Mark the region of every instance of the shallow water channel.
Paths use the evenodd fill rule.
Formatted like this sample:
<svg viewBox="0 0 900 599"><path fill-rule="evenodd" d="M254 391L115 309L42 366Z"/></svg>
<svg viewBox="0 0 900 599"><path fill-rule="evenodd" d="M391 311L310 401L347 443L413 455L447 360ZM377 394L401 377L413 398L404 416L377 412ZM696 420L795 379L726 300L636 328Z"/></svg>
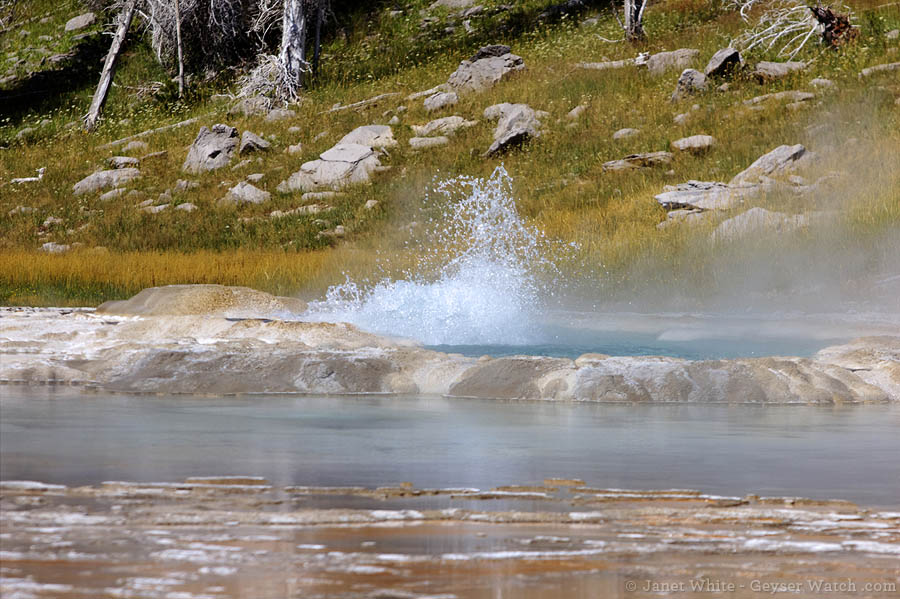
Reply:
<svg viewBox="0 0 900 599"><path fill-rule="evenodd" d="M473 487L485 489L498 485L539 482L548 477L581 478L589 485L607 488L650 489L687 488L726 496L748 494L845 499L869 506L900 505L900 405L870 405L841 407L661 404L649 405L586 404L388 397L309 397L277 395L213 397L158 395L117 395L73 389L0 386L0 479L24 479L72 485L95 484L105 480L170 481L205 475L262 475L274 484L319 486L346 485L374 486L409 481L420 487Z"/></svg>

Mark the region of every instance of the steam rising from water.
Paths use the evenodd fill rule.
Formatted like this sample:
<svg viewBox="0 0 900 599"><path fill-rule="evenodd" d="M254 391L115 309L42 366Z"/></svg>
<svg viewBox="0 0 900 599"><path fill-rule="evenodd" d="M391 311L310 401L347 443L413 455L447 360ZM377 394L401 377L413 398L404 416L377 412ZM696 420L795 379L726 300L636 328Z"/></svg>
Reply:
<svg viewBox="0 0 900 599"><path fill-rule="evenodd" d="M414 251L421 255L415 268L405 273L402 280L385 279L367 287L349 280L328 290L325 301L311 303L305 318L320 321L344 321L379 334L414 338L428 345L529 344L538 336L536 325L543 306L537 283L537 273L555 269L544 257L550 243L541 232L527 225L519 215L512 194L511 179L502 165L487 179L462 176L440 183L436 190L445 200L441 216L429 222L424 237L415 241Z"/></svg>

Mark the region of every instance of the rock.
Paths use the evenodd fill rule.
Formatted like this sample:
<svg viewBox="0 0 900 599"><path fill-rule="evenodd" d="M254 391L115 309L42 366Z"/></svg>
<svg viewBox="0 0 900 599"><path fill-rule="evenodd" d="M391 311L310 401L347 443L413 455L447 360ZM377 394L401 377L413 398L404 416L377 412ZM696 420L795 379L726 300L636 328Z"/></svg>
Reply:
<svg viewBox="0 0 900 599"><path fill-rule="evenodd" d="M270 213L269 218L281 218L289 216L302 215L313 215L330 210L330 206L323 204L312 204L310 205L302 206L286 211L277 210Z"/></svg>
<svg viewBox="0 0 900 599"><path fill-rule="evenodd" d="M716 242L732 242L751 237L757 238L762 235L769 234L782 234L791 232L808 225L808 217L801 215L789 215L778 212L772 212L759 207L754 207L741 214L720 223L712 234L712 240Z"/></svg>
<svg viewBox="0 0 900 599"><path fill-rule="evenodd" d="M96 21L96 15L92 12L88 12L72 18L67 21L64 28L66 32L76 31L93 25Z"/></svg>
<svg viewBox="0 0 900 599"><path fill-rule="evenodd" d="M741 65L743 61L739 52L735 49L730 47L718 50L711 58L704 69L704 73L707 77L720 78L729 76Z"/></svg>
<svg viewBox="0 0 900 599"><path fill-rule="evenodd" d="M123 149L124 152L129 153L145 153L149 150L149 146L146 142L138 140L133 140L126 145Z"/></svg>
<svg viewBox="0 0 900 599"><path fill-rule="evenodd" d="M229 190L225 197L221 198L218 203L220 205L233 205L237 206L245 204L261 204L267 202L272 195L268 192L260 189L247 182L240 182Z"/></svg>
<svg viewBox="0 0 900 599"><path fill-rule="evenodd" d="M584 113L587 108L587 106L583 104L575 107L566 114L566 118L569 120L575 120L579 118Z"/></svg>
<svg viewBox="0 0 900 599"><path fill-rule="evenodd" d="M677 209L668 212L666 220L657 225L657 229L662 230L674 225L681 225L692 226L702 224L710 220L712 212L696 209Z"/></svg>
<svg viewBox="0 0 900 599"><path fill-rule="evenodd" d="M54 242L49 242L43 244L39 250L46 253L57 254L65 253L71 250L71 245L67 244L61 244Z"/></svg>
<svg viewBox="0 0 900 599"><path fill-rule="evenodd" d="M427 137L436 134L449 135L455 133L458 129L467 128L476 125L478 121L469 121L459 116L449 116L430 121L425 125L412 125L411 128L415 135L421 137Z"/></svg>
<svg viewBox="0 0 900 599"><path fill-rule="evenodd" d="M885 34L885 38L889 40L895 40L899 38L900 38L900 29L894 29L890 31L889 31Z"/></svg>
<svg viewBox="0 0 900 599"><path fill-rule="evenodd" d="M176 205L175 209L186 212L192 212L198 209L198 208L195 204L188 202Z"/></svg>
<svg viewBox="0 0 900 599"><path fill-rule="evenodd" d="M231 171L237 171L252 165L253 161L248 158L239 162L231 167Z"/></svg>
<svg viewBox="0 0 900 599"><path fill-rule="evenodd" d="M371 210L375 208L379 205L379 204L378 200L370 199L365 203L364 208L367 210Z"/></svg>
<svg viewBox="0 0 900 599"><path fill-rule="evenodd" d="M611 137L615 140L623 139L637 135L640 133L640 130L632 128L622 128L614 133Z"/></svg>
<svg viewBox="0 0 900 599"><path fill-rule="evenodd" d="M878 74L900 70L900 62L894 62L896 63L883 64L870 67L863 69L859 74L859 78L862 79Z"/></svg>
<svg viewBox="0 0 900 599"><path fill-rule="evenodd" d="M483 115L485 119L498 121L494 134L494 141L487 151L483 156L492 156L505 151L513 147L520 145L530 139L540 136L541 123L538 119L537 113L526 104L515 104L504 103L490 106L485 109Z"/></svg>
<svg viewBox="0 0 900 599"><path fill-rule="evenodd" d="M673 122L678 125L684 126L688 123L691 117L690 113L682 113L677 115L673 118Z"/></svg>
<svg viewBox="0 0 900 599"><path fill-rule="evenodd" d="M293 118L297 117L297 113L293 110L281 108L276 108L269 111L265 117L265 121L271 123Z"/></svg>
<svg viewBox="0 0 900 599"><path fill-rule="evenodd" d="M195 181L188 180L178 179L175 184L174 188L176 192L184 192L189 190L194 189L199 187L199 183Z"/></svg>
<svg viewBox="0 0 900 599"><path fill-rule="evenodd" d="M32 141L36 138L37 130L32 127L25 127L17 132L15 138L19 143L24 143Z"/></svg>
<svg viewBox="0 0 900 599"><path fill-rule="evenodd" d="M523 58L508 52L501 55L490 55L474 60L463 60L457 69L449 78L447 84L454 90L461 92L480 92L486 90L512 75L512 74L525 68ZM497 51L484 48L489 54ZM481 49L475 56L481 55ZM488 48L497 48L495 45Z"/></svg>
<svg viewBox="0 0 900 599"><path fill-rule="evenodd" d="M762 82L781 79L801 71L806 68L806 62L772 62L762 61L757 64L752 74L756 79Z"/></svg>
<svg viewBox="0 0 900 599"><path fill-rule="evenodd" d="M131 181L140 177L140 171L135 168L123 168L96 172L86 177L74 185L73 192L76 195L81 195L115 187L119 187Z"/></svg>
<svg viewBox="0 0 900 599"><path fill-rule="evenodd" d="M46 229L48 229L55 226L62 225L64 222L62 218L56 217L51 215L46 218L43 222L41 226Z"/></svg>
<svg viewBox="0 0 900 599"><path fill-rule="evenodd" d="M694 135L677 140L671 143L673 148L679 151L688 152L694 154L700 154L704 153L713 147L716 143L715 137L707 135Z"/></svg>
<svg viewBox="0 0 900 599"><path fill-rule="evenodd" d="M436 0L431 4L429 5L428 10L433 10L440 7L457 10L458 9L466 9L473 5L475 0Z"/></svg>
<svg viewBox="0 0 900 599"><path fill-rule="evenodd" d="M244 131L241 138L238 154L240 155L244 155L249 153L269 150L271 146L270 143L261 137L249 131Z"/></svg>
<svg viewBox="0 0 900 599"><path fill-rule="evenodd" d="M622 159L607 162L603 164L603 171L619 171L632 170L642 168L648 168L671 163L673 156L671 153L663 151L648 153L628 155Z"/></svg>
<svg viewBox="0 0 900 599"><path fill-rule="evenodd" d="M375 169L380 163L372 148L356 144L338 144L320 155L320 159L304 163L301 168L278 186L278 191L284 193L295 191L306 191L324 188L338 189L354 183L367 183Z"/></svg>
<svg viewBox="0 0 900 599"><path fill-rule="evenodd" d="M210 129L202 126L190 149L181 170L196 174L221 168L229 164L238 142L237 132L235 128L222 124L216 124Z"/></svg>
<svg viewBox="0 0 900 599"><path fill-rule="evenodd" d="M400 116L394 115L388 122L389 125L394 126L400 125L401 121L399 117Z"/></svg>
<svg viewBox="0 0 900 599"><path fill-rule="evenodd" d="M661 75L666 71L673 68L685 69L689 67L694 60L699 54L699 50L695 49L680 49L672 51L656 53L652 55L643 63L652 75Z"/></svg>
<svg viewBox="0 0 900 599"><path fill-rule="evenodd" d="M805 92L792 90L766 94L749 99L742 103L747 106L753 106L771 100L780 101L803 102L808 101L815 98L815 94L809 92Z"/></svg>
<svg viewBox="0 0 900 599"><path fill-rule="evenodd" d="M252 183L258 182L262 180L265 176L265 174L263 173L255 173L248 175L244 178L248 181Z"/></svg>
<svg viewBox="0 0 900 599"><path fill-rule="evenodd" d="M321 192L309 192L302 194L301 199L303 201L314 201L334 199L344 197L346 194L340 192L330 191L323 191Z"/></svg>
<svg viewBox="0 0 900 599"><path fill-rule="evenodd" d="M306 304L299 299L275 296L245 287L231 287L219 285L172 285L145 289L128 300L109 301L100 305L96 311L101 314L108 314L142 316L165 316L214 315L237 318L248 317L262 317L283 312L300 313L306 310Z"/></svg>
<svg viewBox="0 0 900 599"><path fill-rule="evenodd" d="M368 125L358 127L343 137L337 144L353 144L371 147L372 148L387 148L396 147L399 143L394 139L391 127L380 125Z"/></svg>
<svg viewBox="0 0 900 599"><path fill-rule="evenodd" d="M118 169L139 166L140 161L137 158L124 156L113 156L106 160L107 164L113 168Z"/></svg>
<svg viewBox="0 0 900 599"><path fill-rule="evenodd" d="M495 44L482 47L469 59L470 62L474 62L484 58L496 57L500 57L510 53L511 51L511 46Z"/></svg>
<svg viewBox="0 0 900 599"><path fill-rule="evenodd" d="M687 96L697 92L706 90L707 86L707 79L704 74L694 69L685 69L680 76L676 85L676 88L671 97L671 101L677 101Z"/></svg>
<svg viewBox="0 0 900 599"><path fill-rule="evenodd" d="M658 203L667 210L677 210L681 209L696 210L728 210L740 204L746 200L760 195L763 191L762 186L731 186L724 183L691 180L675 186L667 185L662 193L654 196Z"/></svg>
<svg viewBox="0 0 900 599"><path fill-rule="evenodd" d="M149 214L157 214L166 210L167 210L170 204L168 203L163 203L165 204L147 206L142 208L142 211Z"/></svg>
<svg viewBox="0 0 900 599"><path fill-rule="evenodd" d="M121 197L125 194L126 190L123 188L116 188L104 193L99 196L99 200L102 202L106 202Z"/></svg>
<svg viewBox="0 0 900 599"><path fill-rule="evenodd" d="M824 78L816 78L810 81L811 86L816 88L831 89L835 88L834 82L828 79Z"/></svg>
<svg viewBox="0 0 900 599"><path fill-rule="evenodd" d="M438 136L436 137L416 137L410 138L409 143L410 147L416 150L420 150L447 145L449 142L449 138L442 136Z"/></svg>
<svg viewBox="0 0 900 599"><path fill-rule="evenodd" d="M141 161L145 163L152 160L161 159L167 157L168 153L165 149L164 151L159 151L147 154L142 157Z"/></svg>
<svg viewBox="0 0 900 599"><path fill-rule="evenodd" d="M802 144L792 146L784 145L780 146L760 157L746 169L737 175L730 181L730 185L751 184L758 184L762 177L772 177L789 173L811 159L812 155Z"/></svg>
<svg viewBox="0 0 900 599"><path fill-rule="evenodd" d="M424 102L425 111L431 112L450 106L452 106L458 103L458 95L454 92L441 92L428 97Z"/></svg>
<svg viewBox="0 0 900 599"><path fill-rule="evenodd" d="M230 108L228 112L228 116L235 116L239 115L248 116L254 116L267 113L269 108L269 101L263 97L256 96L243 98Z"/></svg>

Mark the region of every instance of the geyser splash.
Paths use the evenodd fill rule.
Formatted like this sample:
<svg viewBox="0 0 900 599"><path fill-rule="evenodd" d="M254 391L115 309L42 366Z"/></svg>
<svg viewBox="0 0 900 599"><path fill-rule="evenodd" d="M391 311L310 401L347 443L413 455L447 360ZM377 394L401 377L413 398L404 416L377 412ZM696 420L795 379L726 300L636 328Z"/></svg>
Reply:
<svg viewBox="0 0 900 599"><path fill-rule="evenodd" d="M348 322L368 331L386 335L414 338L428 345L455 345L528 344L534 342L539 334L537 321L547 294L539 292L541 277L556 270L546 257L551 244L540 231L526 224L518 213L512 193L511 178L501 165L489 179L462 176L440 183L436 189L445 201L441 216L430 221L423 237L406 245L420 255L414 270L405 272L402 280L382 280L369 287L349 281L329 289L324 301L311 303L305 319Z"/></svg>

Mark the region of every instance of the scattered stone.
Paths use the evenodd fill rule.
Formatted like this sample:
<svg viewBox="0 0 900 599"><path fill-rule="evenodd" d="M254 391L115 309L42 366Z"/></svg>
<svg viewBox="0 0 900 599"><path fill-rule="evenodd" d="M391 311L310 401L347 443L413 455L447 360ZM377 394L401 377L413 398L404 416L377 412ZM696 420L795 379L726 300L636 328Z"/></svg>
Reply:
<svg viewBox="0 0 900 599"><path fill-rule="evenodd" d="M238 154L243 155L254 152L267 151L272 147L270 143L261 137L249 131L244 131L241 138Z"/></svg>
<svg viewBox="0 0 900 599"><path fill-rule="evenodd" d="M302 128L298 126L292 126L287 129L288 133L295 134L293 135L299 134L302 132Z"/></svg>
<svg viewBox="0 0 900 599"><path fill-rule="evenodd" d="M758 207L754 207L741 214L726 220L719 224L712 234L712 240L716 242L732 242L751 237L756 237L766 234L782 234L789 233L809 225L809 218L803 215L790 215L779 212L774 212Z"/></svg>
<svg viewBox="0 0 900 599"><path fill-rule="evenodd" d="M223 124L216 124L210 129L202 126L189 151L181 170L196 174L221 168L227 165L231 159L238 142L236 128Z"/></svg>
<svg viewBox="0 0 900 599"><path fill-rule="evenodd" d="M245 178L246 180L253 183L258 182L263 179L265 175L262 173L255 173L253 174L247 175Z"/></svg>
<svg viewBox="0 0 900 599"><path fill-rule="evenodd" d="M129 153L145 153L149 150L149 146L146 142L138 140L133 140L128 143L123 149L124 152Z"/></svg>
<svg viewBox="0 0 900 599"><path fill-rule="evenodd" d="M707 152L717 143L714 137L707 135L693 135L672 142L672 147L676 150L693 154L701 154Z"/></svg>
<svg viewBox="0 0 900 599"><path fill-rule="evenodd" d="M67 21L64 28L66 32L76 31L93 25L96 21L96 15L92 12L88 12L72 18Z"/></svg>
<svg viewBox="0 0 900 599"><path fill-rule="evenodd" d="M417 99L434 95L437 93L449 91L449 87L445 82L429 89L410 94L404 98L408 101L412 101ZM397 112L401 112L405 111L405 107L397 107ZM399 109L403 108L403 110Z"/></svg>
<svg viewBox="0 0 900 599"><path fill-rule="evenodd" d="M347 194L339 192L331 191L323 191L321 192L309 192L302 194L301 199L303 201L310 201L331 200L343 197Z"/></svg>
<svg viewBox="0 0 900 599"><path fill-rule="evenodd" d="M288 109L280 108L276 108L269 111L265 117L265 121L270 123L294 118L298 115L295 111Z"/></svg>
<svg viewBox="0 0 900 599"><path fill-rule="evenodd" d="M176 205L175 209L186 212L192 212L198 209L198 208L195 204L188 202Z"/></svg>
<svg viewBox="0 0 900 599"><path fill-rule="evenodd" d="M624 157L623 159L611 161L604 163L602 167L604 171L609 171L611 172L633 170L643 168L648 168L671 163L673 156L671 153L663 151L648 153L634 154Z"/></svg>
<svg viewBox="0 0 900 599"><path fill-rule="evenodd" d="M416 137L410 138L409 143L410 147L416 150L426 149L445 145L449 144L449 138L442 136L437 136L435 137Z"/></svg>
<svg viewBox="0 0 900 599"><path fill-rule="evenodd" d="M237 206L245 204L261 204L267 202L271 196L269 192L262 190L247 182L240 182L229 190L225 197L221 198L218 203L220 205L232 205Z"/></svg>
<svg viewBox="0 0 900 599"><path fill-rule="evenodd" d="M758 196L764 190L759 186L731 186L724 183L691 180L675 186L666 185L663 192L654 197L663 208L672 211L681 209L696 210L728 210L747 199Z"/></svg>
<svg viewBox="0 0 900 599"><path fill-rule="evenodd" d="M269 213L269 218L283 218L288 216L303 215L313 215L330 210L330 206L323 204L312 204L310 205L302 206L286 211L276 210Z"/></svg>
<svg viewBox="0 0 900 599"><path fill-rule="evenodd" d="M789 173L812 159L813 155L801 144L791 146L785 145L780 146L760 157L746 169L737 175L730 181L730 185L751 184L758 184L762 177L771 177Z"/></svg>
<svg viewBox="0 0 900 599"><path fill-rule="evenodd" d="M137 208L142 208L147 207L153 205L154 201L151 199L147 199L137 204Z"/></svg>
<svg viewBox="0 0 900 599"><path fill-rule="evenodd" d="M113 168L118 169L139 166L140 161L137 158L124 156L113 156L106 160L107 164Z"/></svg>
<svg viewBox="0 0 900 599"><path fill-rule="evenodd" d="M300 170L291 175L288 179L279 184L278 191L284 193L295 191L305 191L318 189L323 187L337 189L353 183L367 183L376 167L381 165L372 147L356 144L338 144L320 155L320 158L303 164Z"/></svg>
<svg viewBox="0 0 900 599"><path fill-rule="evenodd" d="M426 111L431 112L455 105L459 99L457 93L453 92L440 92L427 98L424 102L424 107Z"/></svg>
<svg viewBox="0 0 900 599"><path fill-rule="evenodd" d="M729 76L741 65L743 61L739 52L735 49L730 47L718 50L711 58L704 69L704 73L707 77L716 78L720 78Z"/></svg>
<svg viewBox="0 0 900 599"><path fill-rule="evenodd" d="M140 171L135 168L123 168L96 172L84 178L74 185L73 192L76 195L81 195L115 187L119 187L131 181L140 177Z"/></svg>
<svg viewBox="0 0 900 599"><path fill-rule="evenodd" d="M379 205L379 204L378 200L370 199L365 203L364 208L367 210L371 210L375 208Z"/></svg>
<svg viewBox="0 0 900 599"><path fill-rule="evenodd" d="M685 69L680 76L677 83L676 88L671 97L672 102L677 101L687 96L698 92L703 91L707 88L707 77L702 73L694 69Z"/></svg>
<svg viewBox="0 0 900 599"><path fill-rule="evenodd" d="M897 40L900 36L900 29L894 29L890 31L888 31L885 35L886 39L891 40Z"/></svg>
<svg viewBox="0 0 900 599"><path fill-rule="evenodd" d="M142 211L149 214L157 214L167 210L170 204L164 202L164 204L148 206L142 208Z"/></svg>
<svg viewBox="0 0 900 599"><path fill-rule="evenodd" d="M37 130L31 127L26 127L20 130L19 130L15 137L17 142L24 143L32 141L36 138Z"/></svg>
<svg viewBox="0 0 900 599"><path fill-rule="evenodd" d="M727 82L722 84L715 89L720 92L724 92L722 93L729 91L731 85Z"/></svg>
<svg viewBox="0 0 900 599"><path fill-rule="evenodd" d="M321 139L326 138L329 133L329 131L325 130L327 131L322 131L315 136L314 137L312 141L315 142L319 141Z"/></svg>
<svg viewBox="0 0 900 599"><path fill-rule="evenodd" d="M485 119L498 121L494 134L494 141L487 151L484 156L492 156L519 145L535 137L540 137L541 123L536 112L526 104L515 104L503 103L490 106L485 109L483 115Z"/></svg>
<svg viewBox="0 0 900 599"><path fill-rule="evenodd" d="M772 62L762 61L757 64L755 70L751 73L759 82L765 82L784 78L791 75L799 72L806 68L806 63L801 61L777 62Z"/></svg>
<svg viewBox="0 0 900 599"><path fill-rule="evenodd" d="M401 121L399 117L395 114L388 122L389 125L394 126L400 125Z"/></svg>
<svg viewBox="0 0 900 599"><path fill-rule="evenodd" d="M835 88L835 83L829 79L823 78L816 78L810 81L810 86L817 88L831 89Z"/></svg>
<svg viewBox="0 0 900 599"><path fill-rule="evenodd" d="M412 125L411 128L415 135L421 137L427 137L436 134L449 135L455 133L458 129L467 128L476 125L478 121L470 121L458 116L449 116L430 121L425 125Z"/></svg>
<svg viewBox="0 0 900 599"><path fill-rule="evenodd" d="M252 165L252 160L248 158L239 162L231 167L231 171L237 171L249 166Z"/></svg>
<svg viewBox="0 0 900 599"><path fill-rule="evenodd" d="M127 191L123 188L115 188L111 190L104 193L99 196L99 200L102 202L106 202L123 196Z"/></svg>
<svg viewBox="0 0 900 599"><path fill-rule="evenodd" d="M666 71L673 68L678 68L683 69L688 68L699 54L699 50L695 49L680 49L672 51L656 53L650 56L642 65L646 66L649 72L653 75L661 75Z"/></svg>
<svg viewBox="0 0 900 599"><path fill-rule="evenodd" d="M633 128L622 128L614 133L612 136L612 139L617 140L623 139L637 135L640 133L640 130Z"/></svg>
<svg viewBox="0 0 900 599"><path fill-rule="evenodd" d="M295 155L303 152L303 147L302 143L298 143L287 147L286 152L290 155Z"/></svg>
<svg viewBox="0 0 900 599"><path fill-rule="evenodd" d="M685 125L689 122L690 118L690 113L680 113L673 118L673 122L678 125Z"/></svg>
<svg viewBox="0 0 900 599"><path fill-rule="evenodd" d="M711 212L696 209L678 209L667 212L667 219L657 225L657 229L661 230L677 224L691 226L701 224L708 221L711 217Z"/></svg>
<svg viewBox="0 0 900 599"><path fill-rule="evenodd" d="M168 157L168 153L165 149L161 151L155 152L147 154L141 158L141 161L145 163L152 160L160 159Z"/></svg>
<svg viewBox="0 0 900 599"><path fill-rule="evenodd" d="M269 101L265 98L256 96L241 99L233 106L229 109L228 114L230 116L242 115L247 117L265 114L269 108Z"/></svg>
<svg viewBox="0 0 900 599"><path fill-rule="evenodd" d="M175 184L174 188L176 192L184 192L193 189L198 188L200 184L196 181L188 180L178 179Z"/></svg>
<svg viewBox="0 0 900 599"><path fill-rule="evenodd" d="M582 104L575 107L566 114L566 118L570 120L575 120L579 118L584 113L588 106Z"/></svg>
<svg viewBox="0 0 900 599"><path fill-rule="evenodd" d="M49 242L43 244L40 249L40 251L53 254L58 254L65 253L71 250L71 246L67 244L61 244L54 242Z"/></svg>
<svg viewBox="0 0 900 599"><path fill-rule="evenodd" d="M43 222L41 226L46 229L59 225L62 225L64 222L62 218L56 217L51 215L46 218Z"/></svg>
<svg viewBox="0 0 900 599"><path fill-rule="evenodd" d="M358 127L343 137L337 144L353 144L365 146L372 148L387 148L396 147L399 143L394 139L391 127L382 125L368 125Z"/></svg>
<svg viewBox="0 0 900 599"><path fill-rule="evenodd" d="M866 78L877 74L900 70L900 62L878 65L866 68L859 72L859 77L861 79Z"/></svg>
<svg viewBox="0 0 900 599"><path fill-rule="evenodd" d="M522 58L509 52L508 46L487 46L478 51L472 58L476 60L463 60L457 69L449 78L447 83L453 89L460 92L480 92L492 87L515 72L523 70L525 66ZM503 54L495 54L502 49L507 51Z"/></svg>
<svg viewBox="0 0 900 599"><path fill-rule="evenodd" d="M779 92L766 94L749 99L742 103L747 106L757 105L770 100L780 101L805 102L815 98L815 94L809 92L805 92L793 90Z"/></svg>

